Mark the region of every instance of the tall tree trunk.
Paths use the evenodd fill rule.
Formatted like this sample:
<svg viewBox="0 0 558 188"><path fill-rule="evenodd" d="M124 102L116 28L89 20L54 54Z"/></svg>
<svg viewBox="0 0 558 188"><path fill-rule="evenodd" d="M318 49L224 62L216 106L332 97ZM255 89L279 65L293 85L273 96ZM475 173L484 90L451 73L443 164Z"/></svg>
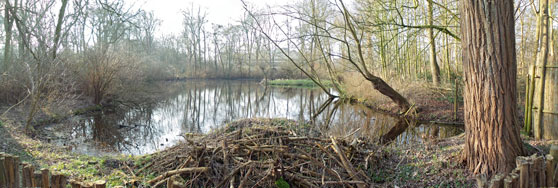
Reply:
<svg viewBox="0 0 558 188"><path fill-rule="evenodd" d="M59 12L58 19L54 36L54 42L52 52L52 57L53 59L56 58L58 48L60 40L61 35L61 31L64 17L65 13L66 5L67 7L68 0L62 0L62 4L60 9Z"/></svg>
<svg viewBox="0 0 558 188"><path fill-rule="evenodd" d="M464 91L465 133L466 139L463 153L467 164L467 168L474 173L481 173L492 174L511 171L514 166L515 158L525 152L520 138L516 104L516 61L514 27L513 0L461 0L461 19L462 47L463 53Z"/></svg>
<svg viewBox="0 0 558 188"><path fill-rule="evenodd" d="M11 63L11 54L12 44L11 46L12 32L13 23L12 12L11 8L10 3L5 3L4 18L4 20L5 38L4 56L3 63L3 71L8 71L8 69Z"/></svg>
<svg viewBox="0 0 558 188"><path fill-rule="evenodd" d="M534 102L533 111L535 112L533 115L533 132L536 139L541 139L543 134L543 125L542 120L543 110L545 106L543 99L544 95L545 79L545 66L547 65L549 57L549 4L549 0L540 0L539 18L540 24L538 29L540 36L538 41L537 60L535 64L537 69L535 76L536 81L535 85L536 93L534 93Z"/></svg>
<svg viewBox="0 0 558 188"><path fill-rule="evenodd" d="M434 34L433 29L431 26L428 30L428 34L430 45L430 64L432 79L434 85L437 86L440 84L440 72L436 57L436 43ZM428 0L428 25L433 26L433 5L432 0Z"/></svg>
<svg viewBox="0 0 558 188"><path fill-rule="evenodd" d="M536 75L536 84L534 84L536 91L533 97L534 101L532 111L534 112L533 117L533 132L536 139L547 139L551 140L558 139L558 131L556 128L558 120L558 115L554 114L558 109L558 104L555 102L558 101L558 95L556 91L558 78L558 71L550 68L546 69L551 61L554 64L552 46L553 46L552 31L551 11L552 3L550 0L540 0L540 13L539 11L540 26L539 30L540 34L540 38L538 42L537 60L536 65L537 70Z"/></svg>

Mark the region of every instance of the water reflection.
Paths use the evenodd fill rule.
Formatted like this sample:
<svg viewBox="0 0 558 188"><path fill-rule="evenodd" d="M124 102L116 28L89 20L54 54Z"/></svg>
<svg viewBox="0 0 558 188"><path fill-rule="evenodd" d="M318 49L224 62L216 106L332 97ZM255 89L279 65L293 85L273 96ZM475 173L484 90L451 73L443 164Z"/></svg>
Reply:
<svg viewBox="0 0 558 188"><path fill-rule="evenodd" d="M76 122L62 143L66 145L71 145L73 150L78 152L96 155L107 153L142 154L153 152L175 144L182 139L181 135L188 132L193 133L207 133L236 119L257 117L272 118L287 118L309 123L316 132L341 137L351 137L378 140L403 144L410 142L419 142L428 137L447 137L459 133L459 129L451 127L423 126L418 125L414 122L394 118L380 113L374 112L363 106L346 104L341 101L331 99L319 89L297 88L285 88L265 87L253 81L188 81L168 85L174 92L170 92L158 103L131 109L126 111L106 112L88 117ZM437 129L434 135L433 127Z"/></svg>

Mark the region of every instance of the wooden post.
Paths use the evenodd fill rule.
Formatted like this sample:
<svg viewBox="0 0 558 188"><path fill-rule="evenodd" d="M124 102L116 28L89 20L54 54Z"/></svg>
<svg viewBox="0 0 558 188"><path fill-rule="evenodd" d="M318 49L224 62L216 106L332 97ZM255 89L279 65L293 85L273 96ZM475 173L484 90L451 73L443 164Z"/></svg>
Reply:
<svg viewBox="0 0 558 188"><path fill-rule="evenodd" d="M495 176L494 177L491 181L489 187L490 188L499 188L503 187L503 180L502 182L504 175L500 174L499 174Z"/></svg>
<svg viewBox="0 0 558 188"><path fill-rule="evenodd" d="M94 188L106 188L106 181L100 180L98 181L96 181L94 185Z"/></svg>
<svg viewBox="0 0 558 188"><path fill-rule="evenodd" d="M510 175L512 178L512 187L515 188L519 188L520 186L519 178L520 176L519 177L520 170L519 168L515 168Z"/></svg>
<svg viewBox="0 0 558 188"><path fill-rule="evenodd" d="M51 176L50 180L50 184L52 188L60 188L59 176L58 174L54 174L54 172ZM43 183L44 185L44 182Z"/></svg>
<svg viewBox="0 0 558 188"><path fill-rule="evenodd" d="M508 175L504 180L504 188L513 188L513 180L511 175Z"/></svg>
<svg viewBox="0 0 558 188"><path fill-rule="evenodd" d="M34 185L32 184L33 178L33 170L34 172L33 166L28 163L26 163L23 165L22 174L22 182L24 187L31 187Z"/></svg>
<svg viewBox="0 0 558 188"><path fill-rule="evenodd" d="M22 187L31 187L31 182L28 180L30 180L29 171L29 164L25 162L23 163L22 164Z"/></svg>
<svg viewBox="0 0 558 188"><path fill-rule="evenodd" d="M546 172L546 186L549 187L554 187L554 177L555 163L554 158L552 155L548 154L547 156L546 154L545 174Z"/></svg>
<svg viewBox="0 0 558 188"><path fill-rule="evenodd" d="M42 173L40 172L34 172L33 175L33 187L42 187Z"/></svg>
<svg viewBox="0 0 558 188"><path fill-rule="evenodd" d="M543 162L543 157L534 155L530 157L533 162L533 169L534 179L533 184L534 182L534 187L545 187L546 181L544 175L545 177L546 173L544 173Z"/></svg>
<svg viewBox="0 0 558 188"><path fill-rule="evenodd" d="M487 186L487 178L485 174L480 174L482 175L479 175L476 177L477 185L478 188L486 188Z"/></svg>
<svg viewBox="0 0 558 188"><path fill-rule="evenodd" d="M534 169L534 163L533 158L528 158L527 163L529 167L528 168L528 174L529 172L528 181L528 187L535 188L536 186L536 179Z"/></svg>
<svg viewBox="0 0 558 188"><path fill-rule="evenodd" d="M70 180L71 187L74 188L79 188L82 186L75 180Z"/></svg>
<svg viewBox="0 0 558 188"><path fill-rule="evenodd" d="M7 181L7 188L16 188L15 185L15 179L14 164L14 160L12 156L10 155L5 155L5 162L4 160L5 165Z"/></svg>
<svg viewBox="0 0 558 188"><path fill-rule="evenodd" d="M35 170L34 165L33 167L30 163L28 166L29 167L28 176L28 182L31 187L35 185L34 182L35 181L34 176L34 172Z"/></svg>
<svg viewBox="0 0 558 188"><path fill-rule="evenodd" d="M61 187L60 182L60 176L59 174L55 174L55 172L53 172L50 176L50 187L53 188L59 188Z"/></svg>
<svg viewBox="0 0 558 188"><path fill-rule="evenodd" d="M60 176L59 179L60 188L66 188L66 186L68 183L67 177L64 175L58 175Z"/></svg>
<svg viewBox="0 0 558 188"><path fill-rule="evenodd" d="M2 155L0 155L0 187L6 187L7 185L6 169L5 164L5 157Z"/></svg>
<svg viewBox="0 0 558 188"><path fill-rule="evenodd" d="M521 188L527 188L531 187L529 185L529 165L525 158L526 157L518 157L517 160L518 164L519 163L518 167L520 168L519 180L519 184Z"/></svg>
<svg viewBox="0 0 558 188"><path fill-rule="evenodd" d="M92 187L94 186L89 183L82 183L81 186L81 188L94 188Z"/></svg>
<svg viewBox="0 0 558 188"><path fill-rule="evenodd" d="M14 187L19 188L20 186L20 175L19 170L20 160L19 156L13 156L13 166L14 182Z"/></svg>
<svg viewBox="0 0 558 188"><path fill-rule="evenodd" d="M50 188L49 179L49 170L44 168L40 170L41 172L41 182L42 188Z"/></svg>

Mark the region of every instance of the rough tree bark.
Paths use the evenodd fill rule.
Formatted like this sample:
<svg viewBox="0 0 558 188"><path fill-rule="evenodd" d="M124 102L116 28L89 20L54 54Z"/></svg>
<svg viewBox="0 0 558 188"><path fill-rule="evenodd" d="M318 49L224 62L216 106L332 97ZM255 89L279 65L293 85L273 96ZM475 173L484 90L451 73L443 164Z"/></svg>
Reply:
<svg viewBox="0 0 558 188"><path fill-rule="evenodd" d="M520 138L516 104L516 60L514 31L513 0L462 0L460 5L464 79L464 89L465 133L466 139L463 153L468 169L475 173L492 174L511 171L514 166L515 158L525 152Z"/></svg>

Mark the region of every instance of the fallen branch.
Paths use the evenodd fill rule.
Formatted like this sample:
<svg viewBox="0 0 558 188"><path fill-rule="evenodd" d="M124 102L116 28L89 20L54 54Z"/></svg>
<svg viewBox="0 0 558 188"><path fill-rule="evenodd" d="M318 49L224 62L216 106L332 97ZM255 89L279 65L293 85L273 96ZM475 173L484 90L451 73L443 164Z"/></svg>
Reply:
<svg viewBox="0 0 558 188"><path fill-rule="evenodd" d="M165 173L147 182L151 185L155 184L154 183L176 174L191 173L201 173L206 172L208 171L208 167L194 167L190 168L185 168L176 170L172 170Z"/></svg>
<svg viewBox="0 0 558 188"><path fill-rule="evenodd" d="M239 170L252 163L251 162L251 161L248 162L243 164L239 166L232 171L226 176L225 177L216 187L223 187L223 186L227 181L227 180L233 176L237 173L238 173Z"/></svg>
<svg viewBox="0 0 558 188"><path fill-rule="evenodd" d="M360 173L356 171L352 165L352 164L349 163L345 155L344 154L343 150L341 150L337 143L335 138L331 137L332 145L333 148L335 152L336 152L342 163L342 164L352 178L357 181L359 181L361 180L357 177L361 174ZM365 177L368 181L368 177L365 176ZM360 184L359 186L361 186Z"/></svg>

